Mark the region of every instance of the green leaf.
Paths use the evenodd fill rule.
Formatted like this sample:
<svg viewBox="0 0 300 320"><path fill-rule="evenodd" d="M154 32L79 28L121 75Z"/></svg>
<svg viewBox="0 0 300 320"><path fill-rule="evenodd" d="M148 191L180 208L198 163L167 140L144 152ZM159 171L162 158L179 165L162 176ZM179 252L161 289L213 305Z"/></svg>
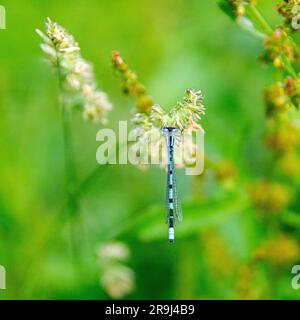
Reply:
<svg viewBox="0 0 300 320"><path fill-rule="evenodd" d="M218 4L218 5L223 12L229 16L232 20L236 20L236 15L232 7L228 2L229 1L223 0L221 0Z"/></svg>
<svg viewBox="0 0 300 320"><path fill-rule="evenodd" d="M284 211L280 216L280 220L285 224L292 227L296 228L300 228L300 214L295 212L289 211Z"/></svg>
<svg viewBox="0 0 300 320"><path fill-rule="evenodd" d="M184 237L199 233L199 231L206 228L218 226L242 213L248 206L247 200L241 195L232 195L228 197L219 199L212 199L201 202L187 202L183 204L183 224L176 224L176 238ZM144 241L150 241L163 239L167 239L167 234L168 230L167 226L164 222L165 216L163 205L160 205L149 208L149 209L127 225L120 231L119 235L124 236L135 236Z"/></svg>

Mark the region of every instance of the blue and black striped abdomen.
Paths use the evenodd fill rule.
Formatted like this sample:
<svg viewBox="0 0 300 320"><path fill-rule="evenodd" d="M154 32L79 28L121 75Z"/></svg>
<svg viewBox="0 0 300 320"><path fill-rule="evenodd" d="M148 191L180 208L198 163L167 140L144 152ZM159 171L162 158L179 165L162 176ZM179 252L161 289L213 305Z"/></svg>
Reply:
<svg viewBox="0 0 300 320"><path fill-rule="evenodd" d="M168 212L169 234L169 242L174 242L175 238L174 225L175 224L174 217L174 191L173 193L174 187L173 181L174 182L173 176L174 172L173 167L173 159L170 159L168 174L168 191L167 196L168 208Z"/></svg>
<svg viewBox="0 0 300 320"><path fill-rule="evenodd" d="M167 135L168 162L168 172L167 185L166 208L166 221L169 227L169 242L173 243L175 240L175 236L174 227L176 221L181 222L182 218L181 209L177 192L176 178L175 174L174 165L174 160L173 156L174 152L175 140L174 136L171 134Z"/></svg>

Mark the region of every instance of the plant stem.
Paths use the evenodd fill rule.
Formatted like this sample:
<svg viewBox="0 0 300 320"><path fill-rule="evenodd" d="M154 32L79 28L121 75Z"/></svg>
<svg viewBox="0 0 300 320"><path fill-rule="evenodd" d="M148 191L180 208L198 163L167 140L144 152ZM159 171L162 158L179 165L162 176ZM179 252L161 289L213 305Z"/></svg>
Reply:
<svg viewBox="0 0 300 320"><path fill-rule="evenodd" d="M287 58L285 55L281 55L283 62L284 66L286 70L293 78L297 79L298 77L298 75L295 69L291 63Z"/></svg>
<svg viewBox="0 0 300 320"><path fill-rule="evenodd" d="M274 32L273 28L272 28L254 4L249 4L248 7L248 12L251 17L261 28L264 33L268 36L272 35ZM284 65L285 70L294 78L298 77L297 73L290 61L288 60L284 54L282 54L282 58ZM297 47L297 44L295 44L293 39L289 36L290 41Z"/></svg>
<svg viewBox="0 0 300 320"><path fill-rule="evenodd" d="M248 12L255 21L261 28L264 33L268 35L270 35L273 33L273 29L272 28L264 18L261 14L257 8L254 4L249 4L248 8Z"/></svg>
<svg viewBox="0 0 300 320"><path fill-rule="evenodd" d="M69 195L76 178L75 167L72 140L72 134L70 118L71 114L62 101L60 101L61 116L62 120L63 134L64 147L65 157L65 167L67 179L67 191ZM60 97L63 92L63 77L61 71L59 58L57 53L57 71L59 83Z"/></svg>
<svg viewBox="0 0 300 320"><path fill-rule="evenodd" d="M66 184L67 192L67 201L69 218L70 230L70 239L71 253L72 259L74 266L74 270L77 263L77 255L76 232L74 222L75 215L78 211L78 203L77 198L73 195L72 191L76 180L76 174L74 158L73 146L72 141L71 118L71 114L64 103L62 102L60 97L60 102L61 116L62 120L63 140L64 144L65 164L66 176L67 180ZM63 76L61 71L59 57L57 52L57 71L59 86L60 95L63 93Z"/></svg>
<svg viewBox="0 0 300 320"><path fill-rule="evenodd" d="M74 159L72 140L72 135L70 119L70 113L65 110L64 106L62 106L62 116L63 136L64 142L65 160L65 164L67 180L67 190L69 195L72 188L73 188L73 184L75 183L76 177Z"/></svg>
<svg viewBox="0 0 300 320"><path fill-rule="evenodd" d="M75 169L73 148L72 141L72 135L70 119L70 113L66 111L64 107L62 107L62 120L64 143L65 159L65 163L67 182L67 186L68 210L69 218L70 238L71 254L74 265L74 269L77 264L77 251L78 249L76 237L75 221L74 220L76 215L78 211L78 203L77 199L72 192L76 177Z"/></svg>

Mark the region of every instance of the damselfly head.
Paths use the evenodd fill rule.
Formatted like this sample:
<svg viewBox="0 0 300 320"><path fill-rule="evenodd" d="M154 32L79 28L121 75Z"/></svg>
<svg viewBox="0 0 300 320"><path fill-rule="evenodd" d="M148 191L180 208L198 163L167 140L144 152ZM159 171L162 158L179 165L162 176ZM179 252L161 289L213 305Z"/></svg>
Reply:
<svg viewBox="0 0 300 320"><path fill-rule="evenodd" d="M164 135L169 136L173 136L180 135L180 130L178 128L174 127L164 127L162 130Z"/></svg>

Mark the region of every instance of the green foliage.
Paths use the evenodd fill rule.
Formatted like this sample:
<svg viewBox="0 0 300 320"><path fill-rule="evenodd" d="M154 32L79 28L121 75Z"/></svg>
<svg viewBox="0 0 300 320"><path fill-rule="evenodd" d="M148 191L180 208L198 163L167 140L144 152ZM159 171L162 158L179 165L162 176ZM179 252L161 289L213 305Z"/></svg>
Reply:
<svg viewBox="0 0 300 320"><path fill-rule="evenodd" d="M181 238L188 237L199 234L202 230L221 226L225 222L238 216L247 208L247 202L245 198L237 195L231 195L221 199L211 199L198 203L194 201L187 202L183 204L184 218L184 222L176 227L176 239L177 237L179 242ZM158 240L163 241L166 237L166 226L162 222L165 213L161 205L157 205L150 208L145 212L140 212L137 218L120 230L120 235L124 237L126 235L130 236L135 235L142 241L151 241Z"/></svg>
<svg viewBox="0 0 300 320"><path fill-rule="evenodd" d="M221 10L226 14L233 20L237 19L236 18L236 15L232 7L229 2L230 1L224 0L222 0L218 2L218 4Z"/></svg>
<svg viewBox="0 0 300 320"><path fill-rule="evenodd" d="M279 78L296 106L299 99L298 81L291 83L288 76L293 74L289 61L282 60L284 69L261 68L257 62L263 46L262 40L244 32L224 15L215 1L183 0L150 2L146 0L111 1L85 1L39 2L31 0L21 0L14 4L4 1L9 17L8 29L0 31L0 132L2 153L0 159L0 265L6 266L8 282L6 291L0 291L0 299L106 299L111 297L103 285L104 268L109 272L98 260L98 248L115 240L125 243L130 253L122 269L125 276L133 270L134 288L126 298L141 299L175 298L224 299L246 298L299 299L299 292L291 288L291 267L300 260L296 249L299 242L300 212L298 175L299 167L295 155L298 151L295 129L290 122L282 124L279 138L276 126L272 127L268 142L278 147L278 153L288 152L283 159L265 147L264 138L273 121L267 121L262 90ZM204 118L206 165L204 175L194 179L179 173L178 186L183 205L183 224L176 226L177 236L174 246L167 244L167 227L164 223L165 172L155 167L143 172L129 165L97 166L95 162L95 137L99 127L83 121L79 112L70 117L69 128L73 134L73 161L77 171L72 186L66 187L64 150L56 79L44 62L34 28L43 29L43 19L48 16L62 24L80 43L82 55L94 64L95 77L100 86L109 96L115 108L109 115L109 126L116 129L118 120L130 119L134 102L120 92L119 82L112 69L109 57L114 48L120 49L156 101L165 106L170 106L180 99L184 88L202 88L208 113ZM272 177L277 183L271 188L255 194L256 202L247 197L248 190L256 186L253 181L262 177ZM274 10L274 0L257 2L273 27L282 22ZM256 19L255 24L260 33L271 33L256 10L246 13ZM291 197L284 198L277 184L283 184ZM283 102L271 100L272 112ZM232 12L223 0L221 6L233 17ZM291 117L297 125L298 115L295 110ZM294 42L299 43L299 35L293 33ZM270 212L264 209L274 205L277 209ZM77 204L70 217L69 207ZM291 66L299 71L299 62ZM275 255L265 254L271 248ZM282 242L278 253L278 241Z"/></svg>

